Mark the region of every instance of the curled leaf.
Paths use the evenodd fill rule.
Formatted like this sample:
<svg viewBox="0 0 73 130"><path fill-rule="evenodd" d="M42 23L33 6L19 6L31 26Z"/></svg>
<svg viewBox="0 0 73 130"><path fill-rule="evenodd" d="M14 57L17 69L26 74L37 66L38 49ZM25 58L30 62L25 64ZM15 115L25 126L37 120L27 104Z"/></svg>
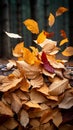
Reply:
<svg viewBox="0 0 73 130"><path fill-rule="evenodd" d="M38 34L39 33L39 29L38 24L35 20L31 19L26 19L23 23L27 28L28 30L35 34Z"/></svg>
<svg viewBox="0 0 73 130"><path fill-rule="evenodd" d="M5 31L6 34L11 38L23 38L21 36L17 34L11 33Z"/></svg>
<svg viewBox="0 0 73 130"><path fill-rule="evenodd" d="M70 46L66 48L62 53L64 56L72 56L73 54L73 47L71 46Z"/></svg>
<svg viewBox="0 0 73 130"><path fill-rule="evenodd" d="M60 46L64 44L69 42L68 39L69 38L66 38L62 40L61 39Z"/></svg>
<svg viewBox="0 0 73 130"><path fill-rule="evenodd" d="M53 14L51 12L48 18L48 23L50 27L54 25L53 24L55 23L55 18Z"/></svg>
<svg viewBox="0 0 73 130"><path fill-rule="evenodd" d="M60 16L61 15L65 12L69 10L68 9L64 7L59 7L56 12L56 16Z"/></svg>
<svg viewBox="0 0 73 130"><path fill-rule="evenodd" d="M46 53L44 52L43 52L41 57L43 64L44 69L51 73L54 73L54 68L52 67L47 59Z"/></svg>

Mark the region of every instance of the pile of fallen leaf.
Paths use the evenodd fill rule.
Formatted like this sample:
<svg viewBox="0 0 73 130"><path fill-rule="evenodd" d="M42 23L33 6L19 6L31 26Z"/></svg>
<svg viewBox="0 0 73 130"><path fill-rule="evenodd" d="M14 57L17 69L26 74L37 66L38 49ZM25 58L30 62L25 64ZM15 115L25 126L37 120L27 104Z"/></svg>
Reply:
<svg viewBox="0 0 73 130"><path fill-rule="evenodd" d="M34 40L35 44L37 44L41 49L31 46L28 48L26 48L24 42L18 43L13 50L13 56L17 57L17 60L9 60L8 64L6 65L6 69L11 71L6 76L2 75L0 75L0 130L12 130L16 129L21 130L27 129L28 130L55 130L57 129L61 130L62 127L66 129L67 127L71 128L68 126L65 126L64 123L73 119L72 107L73 105L73 89L71 85L70 86L69 78L65 77L65 72L67 72L68 71L64 64L67 61L59 59L56 59L56 55L59 51L60 49L57 45L57 41L54 41L49 38L52 38L54 34L53 32L47 32L43 30L40 34L39 31L38 23L32 19L28 19L24 21L24 24L27 28L29 30L37 35L38 35L36 40ZM56 16L54 17L51 13L48 19L50 28L53 25L56 17L69 10L63 7L61 7L56 11ZM73 54L73 47L68 47L61 53L65 56L72 56ZM61 42L60 41L60 46L69 41L64 30L61 30L61 34L63 38ZM10 33L12 34L6 32L9 37L19 37L19 35L14 34ZM71 110L69 116L68 114L69 110ZM73 79L73 75L71 75L72 80ZM67 114L64 113L66 112Z"/></svg>

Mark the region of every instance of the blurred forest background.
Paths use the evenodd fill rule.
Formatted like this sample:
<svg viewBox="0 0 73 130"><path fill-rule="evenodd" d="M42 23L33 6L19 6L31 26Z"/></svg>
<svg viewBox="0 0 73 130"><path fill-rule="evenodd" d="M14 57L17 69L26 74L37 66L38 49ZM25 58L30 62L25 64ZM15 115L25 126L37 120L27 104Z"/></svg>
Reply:
<svg viewBox="0 0 73 130"><path fill-rule="evenodd" d="M50 31L55 32L55 37L54 35L53 40L60 40L60 33L59 33L62 28L66 32L70 42L69 41L69 45L72 45L73 41L73 0L0 0L0 57L10 57L12 52L11 52L13 47L14 48L16 44L22 41L26 42L25 43L26 48L27 47L34 44L32 40L36 38L30 31L29 32L23 24L23 21L29 18L31 18L37 21L39 25L41 32L44 28L45 31L52 32ZM56 21L54 26L50 28L48 25L47 20L50 13L50 12L54 14L56 11L60 6L63 6L69 9L69 11L62 15L63 16L58 17ZM23 38L21 39L11 39L6 35L4 31L20 34Z"/></svg>

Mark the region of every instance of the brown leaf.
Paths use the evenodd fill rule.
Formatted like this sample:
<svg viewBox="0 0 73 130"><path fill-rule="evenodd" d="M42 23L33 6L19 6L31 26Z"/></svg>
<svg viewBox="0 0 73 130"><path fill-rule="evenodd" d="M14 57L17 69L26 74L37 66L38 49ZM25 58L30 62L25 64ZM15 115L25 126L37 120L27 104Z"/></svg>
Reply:
<svg viewBox="0 0 73 130"><path fill-rule="evenodd" d="M9 90L18 88L19 86L17 85L21 82L22 78L18 78L20 79L14 77L0 76L0 85L1 83L0 87L1 85L0 90L1 92L5 92Z"/></svg>
<svg viewBox="0 0 73 130"><path fill-rule="evenodd" d="M10 94L12 95L12 100L11 107L14 112L17 113L19 112L22 106L22 104L18 96L14 93Z"/></svg>
<svg viewBox="0 0 73 130"><path fill-rule="evenodd" d="M68 109L72 107L73 105L73 95L71 93L67 92L66 91L65 96L59 105L59 108Z"/></svg>
<svg viewBox="0 0 73 130"><path fill-rule="evenodd" d="M41 93L36 91L36 90L33 89L30 93L30 98L32 103L42 103L48 100L41 94Z"/></svg>
<svg viewBox="0 0 73 130"><path fill-rule="evenodd" d="M28 125L29 121L29 117L28 113L24 110L22 109L20 113L20 115L19 119L20 123L24 128Z"/></svg>
<svg viewBox="0 0 73 130"><path fill-rule="evenodd" d="M65 12L69 10L68 9L64 7L59 7L56 12L56 16L60 16L61 15Z"/></svg>
<svg viewBox="0 0 73 130"><path fill-rule="evenodd" d="M49 87L49 93L52 95L59 95L63 93L68 87L68 79L61 79L63 80L58 80L53 82Z"/></svg>
<svg viewBox="0 0 73 130"><path fill-rule="evenodd" d="M40 122L36 119L31 119L30 122L30 124L33 128L38 127L40 126Z"/></svg>
<svg viewBox="0 0 73 130"><path fill-rule="evenodd" d="M26 92L19 90L18 91L17 89L16 94L20 99L20 100L24 101L28 101L29 99L29 94Z"/></svg>
<svg viewBox="0 0 73 130"><path fill-rule="evenodd" d="M35 103L31 102L33 101L29 101L25 103L24 104L30 108L40 108L41 110L41 106L39 104Z"/></svg>
<svg viewBox="0 0 73 130"><path fill-rule="evenodd" d="M66 48L62 53L64 56L72 56L73 54L73 47L71 46L70 46Z"/></svg>
<svg viewBox="0 0 73 130"><path fill-rule="evenodd" d="M4 124L3 122L3 126L8 129L11 130L15 129L18 125L18 122L13 118L9 118L8 120L7 118L7 122L6 120Z"/></svg>
<svg viewBox="0 0 73 130"><path fill-rule="evenodd" d="M25 91L23 92L28 92L30 87L31 86L29 81L27 79L23 78L23 80L21 82L20 90Z"/></svg>
<svg viewBox="0 0 73 130"><path fill-rule="evenodd" d="M35 20L31 19L26 19L23 23L27 28L27 29L31 31L32 33L37 34L39 33L39 29L38 24Z"/></svg>
<svg viewBox="0 0 73 130"><path fill-rule="evenodd" d="M53 24L55 23L55 18L53 14L51 12L48 18L48 23L50 27L54 25Z"/></svg>
<svg viewBox="0 0 73 130"><path fill-rule="evenodd" d="M23 76L25 76L29 79L33 79L38 76L41 72L41 70L40 66L35 64L36 65L32 65L25 63L27 62L21 61L17 61L17 66Z"/></svg>
<svg viewBox="0 0 73 130"><path fill-rule="evenodd" d="M13 115L14 115L12 111L8 106L9 105L4 104L1 100L0 103L0 114L3 115L7 115L11 117L13 117Z"/></svg>
<svg viewBox="0 0 73 130"><path fill-rule="evenodd" d="M34 87L32 88L40 88L43 84L43 79L42 75L37 75L39 76L35 78L30 80L30 84Z"/></svg>

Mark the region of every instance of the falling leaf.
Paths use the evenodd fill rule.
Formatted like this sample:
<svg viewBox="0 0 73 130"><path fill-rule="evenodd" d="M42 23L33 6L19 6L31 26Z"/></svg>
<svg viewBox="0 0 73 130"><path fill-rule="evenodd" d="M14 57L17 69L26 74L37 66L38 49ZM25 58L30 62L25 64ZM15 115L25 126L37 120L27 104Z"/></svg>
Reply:
<svg viewBox="0 0 73 130"><path fill-rule="evenodd" d="M44 42L45 38L46 40L46 34L45 36L44 31L43 31L38 35L37 39L37 43L40 44L43 42Z"/></svg>
<svg viewBox="0 0 73 130"><path fill-rule="evenodd" d="M21 36L17 34L11 33L5 31L6 34L11 38L23 38Z"/></svg>
<svg viewBox="0 0 73 130"><path fill-rule="evenodd" d="M23 23L27 28L27 29L31 31L32 33L37 34L39 33L39 29L38 24L35 20L31 19L26 19Z"/></svg>
<svg viewBox="0 0 73 130"><path fill-rule="evenodd" d="M67 38L66 32L63 30L60 31L61 35L64 39Z"/></svg>
<svg viewBox="0 0 73 130"><path fill-rule="evenodd" d="M71 46L70 46L66 48L62 53L64 56L72 56L73 54L73 47Z"/></svg>
<svg viewBox="0 0 73 130"><path fill-rule="evenodd" d="M55 22L55 18L53 14L51 12L48 18L48 23L51 28Z"/></svg>
<svg viewBox="0 0 73 130"><path fill-rule="evenodd" d="M59 45L61 46L62 45L69 42L68 39L69 38L64 38L66 39L61 40Z"/></svg>
<svg viewBox="0 0 73 130"><path fill-rule="evenodd" d="M60 16L61 15L65 12L69 10L68 9L64 7L59 7L56 12L56 16Z"/></svg>
<svg viewBox="0 0 73 130"><path fill-rule="evenodd" d="M43 52L41 57L43 64L44 69L51 73L54 73L54 68L52 67L47 59L46 53L44 52Z"/></svg>
<svg viewBox="0 0 73 130"><path fill-rule="evenodd" d="M20 119L19 117L21 125L25 128L27 126L29 122L29 116L27 112L23 109L22 109L20 113Z"/></svg>
<svg viewBox="0 0 73 130"><path fill-rule="evenodd" d="M22 56L24 46L24 42L21 42L17 44L13 50L13 56L18 57Z"/></svg>
<svg viewBox="0 0 73 130"><path fill-rule="evenodd" d="M52 38L54 36L54 32L48 32L44 31L44 35L45 34L47 38Z"/></svg>

